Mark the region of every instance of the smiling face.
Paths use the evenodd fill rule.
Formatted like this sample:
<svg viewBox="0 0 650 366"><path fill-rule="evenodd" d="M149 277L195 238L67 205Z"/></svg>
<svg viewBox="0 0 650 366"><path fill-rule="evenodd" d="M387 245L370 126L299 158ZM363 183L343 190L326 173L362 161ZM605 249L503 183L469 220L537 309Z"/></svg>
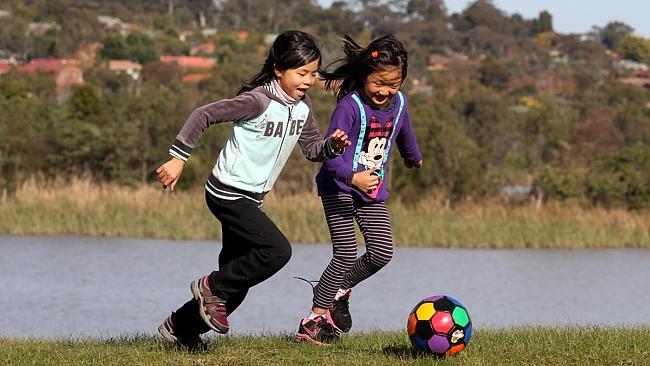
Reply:
<svg viewBox="0 0 650 366"><path fill-rule="evenodd" d="M293 69L282 70L275 68L275 74L279 85L289 96L297 100L303 98L306 92L314 83L316 79L319 66L319 60L317 59L307 64Z"/></svg>
<svg viewBox="0 0 650 366"><path fill-rule="evenodd" d="M387 106L395 95L397 94L402 83L402 70L398 67L391 66L386 68L377 69L366 77L363 90L366 97L375 107L381 108Z"/></svg>

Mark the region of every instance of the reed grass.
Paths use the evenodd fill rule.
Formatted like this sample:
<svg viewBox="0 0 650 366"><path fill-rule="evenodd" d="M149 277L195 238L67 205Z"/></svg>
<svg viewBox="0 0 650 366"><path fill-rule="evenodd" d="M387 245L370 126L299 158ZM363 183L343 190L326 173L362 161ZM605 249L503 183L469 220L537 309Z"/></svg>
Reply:
<svg viewBox="0 0 650 366"><path fill-rule="evenodd" d="M584 208L576 204L549 203L538 209L530 205L508 205L494 199L478 203L466 202L448 209L442 199L427 196L413 205L394 200L389 202L394 240L397 246L472 248L650 248L650 212L633 212L620 209ZM200 240L221 238L219 223L206 208L203 190L164 192L156 186L123 187L115 184L97 183L89 179L76 179L46 183L31 179L22 184L13 195L0 195L0 235L78 235L120 237L138 237ZM328 243L329 237L319 197L308 193L289 196L279 196L272 193L265 199L263 209L293 243Z"/></svg>

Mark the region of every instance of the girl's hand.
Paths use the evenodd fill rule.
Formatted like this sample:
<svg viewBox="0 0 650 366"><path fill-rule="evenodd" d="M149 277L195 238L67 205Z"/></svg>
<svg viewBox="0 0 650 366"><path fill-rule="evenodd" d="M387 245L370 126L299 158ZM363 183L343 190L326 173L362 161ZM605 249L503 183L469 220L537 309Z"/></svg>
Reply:
<svg viewBox="0 0 650 366"><path fill-rule="evenodd" d="M184 167L185 161L175 158L173 158L168 161L160 166L156 171L161 182L164 188L170 187L172 191L173 191L176 184Z"/></svg>
<svg viewBox="0 0 650 366"><path fill-rule="evenodd" d="M359 189L364 192L370 193L378 187L380 181L379 177L373 174L376 169L372 168L367 170L360 172L354 174L352 178L352 184Z"/></svg>
<svg viewBox="0 0 650 366"><path fill-rule="evenodd" d="M413 168L414 168L418 169L422 167L422 160L418 161L419 162L412 163L404 159L404 163L406 167L410 169Z"/></svg>
<svg viewBox="0 0 650 366"><path fill-rule="evenodd" d="M335 149L340 150L348 146L352 143L348 140L348 136L346 132L342 131L338 128L337 130L333 132L329 139L330 139L330 143Z"/></svg>

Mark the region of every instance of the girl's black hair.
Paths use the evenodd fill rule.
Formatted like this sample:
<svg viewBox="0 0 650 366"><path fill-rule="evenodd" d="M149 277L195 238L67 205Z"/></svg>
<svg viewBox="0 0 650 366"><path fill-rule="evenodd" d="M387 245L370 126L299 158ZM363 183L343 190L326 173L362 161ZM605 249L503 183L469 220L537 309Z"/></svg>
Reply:
<svg viewBox="0 0 650 366"><path fill-rule="evenodd" d="M314 39L311 35L301 31L287 31L278 35L272 45L261 71L256 75L247 83L243 83L237 94L252 90L256 87L271 82L275 76L274 68L282 70L297 68L317 60L319 69L321 65L321 52Z"/></svg>
<svg viewBox="0 0 650 366"><path fill-rule="evenodd" d="M404 44L393 35L385 35L374 40L365 48L361 47L348 35L342 36L345 57L331 63L327 66L326 70L321 72L321 76L325 81L326 90L336 90L337 101L341 99L350 92L362 88L366 78L374 71L380 69L392 66L401 67L402 75L402 81L406 78L408 65L408 55ZM328 73L327 69L335 65L334 71Z"/></svg>

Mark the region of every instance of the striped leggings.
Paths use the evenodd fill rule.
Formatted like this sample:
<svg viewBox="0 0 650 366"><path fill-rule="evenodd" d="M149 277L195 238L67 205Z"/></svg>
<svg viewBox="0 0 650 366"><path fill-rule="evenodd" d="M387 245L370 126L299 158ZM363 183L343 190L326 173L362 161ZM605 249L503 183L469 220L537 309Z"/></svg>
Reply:
<svg viewBox="0 0 650 366"><path fill-rule="evenodd" d="M351 194L339 193L339 195L322 197L325 214L333 246L333 257L329 264L324 271L314 292L313 306L323 308L330 308L339 289L350 289L375 273L391 261L393 250L393 243L389 215L385 202L379 202L367 203L353 198ZM353 220L357 221L365 241L366 251L361 257L357 258L357 247Z"/></svg>

